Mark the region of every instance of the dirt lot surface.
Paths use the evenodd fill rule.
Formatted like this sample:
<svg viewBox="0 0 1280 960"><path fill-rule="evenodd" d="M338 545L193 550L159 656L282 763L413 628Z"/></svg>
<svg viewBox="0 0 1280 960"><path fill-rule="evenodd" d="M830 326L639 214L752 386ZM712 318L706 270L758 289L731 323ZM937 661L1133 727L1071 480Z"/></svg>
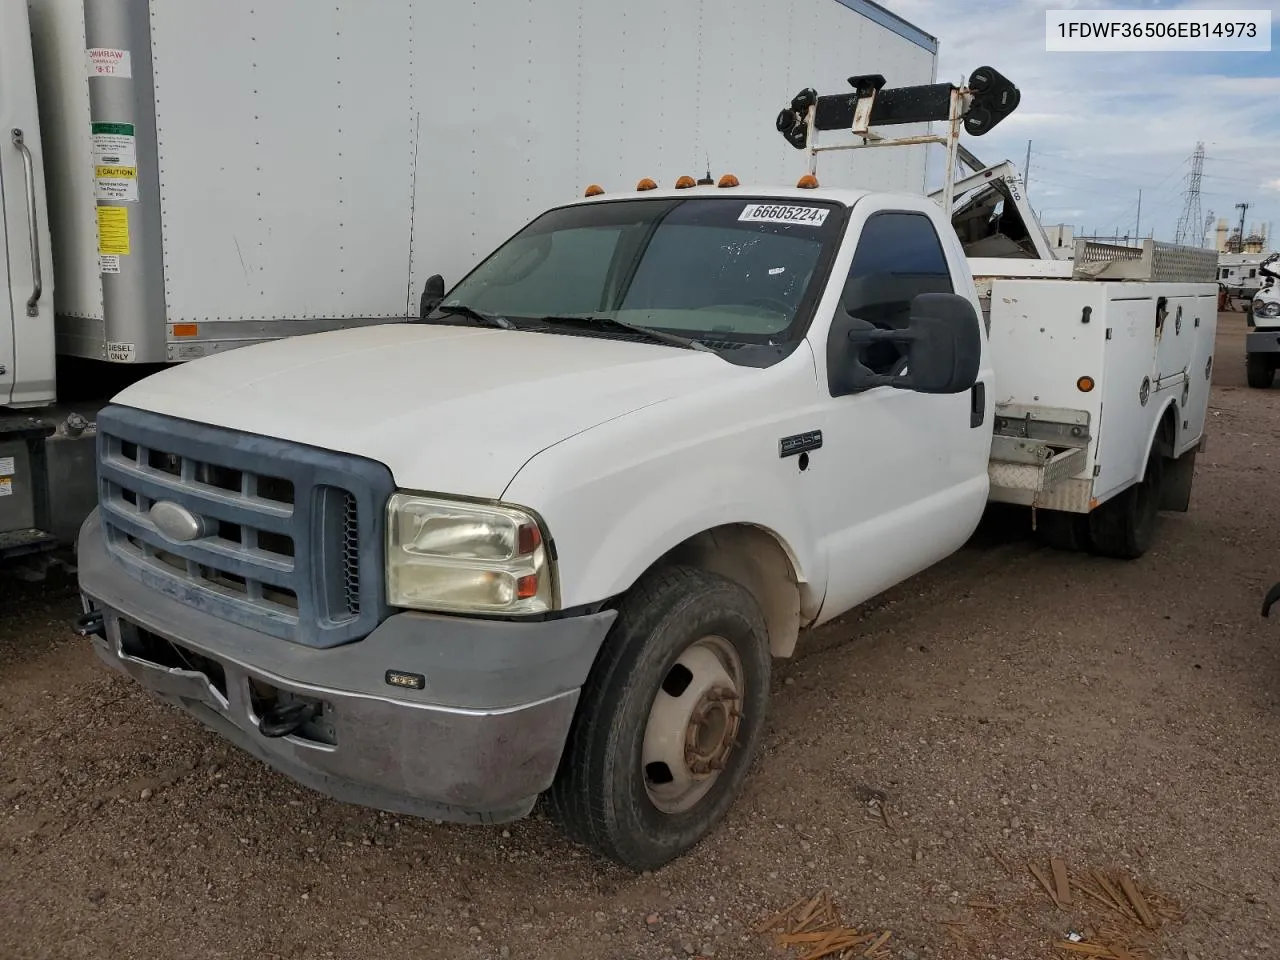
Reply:
<svg viewBox="0 0 1280 960"><path fill-rule="evenodd" d="M767 750L726 824L691 855L653 875L633 876L571 847L541 814L504 829L441 826L341 805L300 789L102 667L66 627L79 608L69 583L0 584L0 955L7 957L343 958L398 957L644 960L673 957L764 958L800 955L754 929L761 918L826 889L849 925L868 932L891 931L883 957L995 960L1067 956L1053 945L1073 929L1097 942L1137 927L1077 888L1070 905L1056 907L1027 867L1060 857L1075 878L1094 868L1132 875L1161 924L1146 940L1149 957L1209 960L1280 957L1280 622L1259 618L1260 597L1280 575L1280 393L1245 389L1239 313L1222 316L1208 451L1201 455L1191 513L1163 518L1154 552L1131 565L1051 552L1023 536L985 528L962 553L811 637L798 660L778 666ZM876 816L878 790L890 816Z"/></svg>

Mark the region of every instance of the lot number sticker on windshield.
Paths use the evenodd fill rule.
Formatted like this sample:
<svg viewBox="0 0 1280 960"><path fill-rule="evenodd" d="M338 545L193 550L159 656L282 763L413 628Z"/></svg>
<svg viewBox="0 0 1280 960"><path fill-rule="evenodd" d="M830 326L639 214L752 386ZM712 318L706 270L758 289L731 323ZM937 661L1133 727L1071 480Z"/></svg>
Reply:
<svg viewBox="0 0 1280 960"><path fill-rule="evenodd" d="M790 205L764 204L751 204L746 206L738 219L742 222L760 222L815 226L820 226L824 223L829 211L827 208Z"/></svg>

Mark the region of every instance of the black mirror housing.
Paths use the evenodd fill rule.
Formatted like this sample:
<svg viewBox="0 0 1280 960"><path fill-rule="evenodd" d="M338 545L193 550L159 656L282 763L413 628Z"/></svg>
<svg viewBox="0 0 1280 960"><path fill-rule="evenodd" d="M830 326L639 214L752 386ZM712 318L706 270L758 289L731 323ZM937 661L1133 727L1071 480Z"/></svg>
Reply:
<svg viewBox="0 0 1280 960"><path fill-rule="evenodd" d="M886 386L934 394L953 394L970 390L977 381L982 349L981 321L972 303L965 297L948 293L924 293L916 296L911 302L910 321L906 330L879 329L841 312L834 320L828 344L828 379L831 396L846 395L879 386ZM908 354L905 372L900 375L877 374L865 366L859 358L859 347L883 341L906 345Z"/></svg>
<svg viewBox="0 0 1280 960"><path fill-rule="evenodd" d="M420 308L419 317L424 318L443 301L446 292L443 275L437 274L429 277L425 283L420 300Z"/></svg>

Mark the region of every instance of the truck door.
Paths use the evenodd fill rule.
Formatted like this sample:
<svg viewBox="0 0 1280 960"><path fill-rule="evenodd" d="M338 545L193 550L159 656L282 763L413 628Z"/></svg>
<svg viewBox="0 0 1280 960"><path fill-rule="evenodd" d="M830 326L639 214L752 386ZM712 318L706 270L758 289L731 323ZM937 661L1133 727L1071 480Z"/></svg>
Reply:
<svg viewBox="0 0 1280 960"><path fill-rule="evenodd" d="M984 337L980 382L974 390L956 395L929 395L883 386L847 396L830 397L825 372L825 350L817 349L824 442L822 454L812 462L821 473L820 494L809 502L813 527L826 542L830 575L821 619L833 617L952 553L972 535L987 499L992 407L990 356ZM859 238L847 273L832 280L843 285L838 308L884 328L906 328L913 296L927 292L950 292L974 296L958 242L951 245L951 261L921 198L919 209L862 210L868 199L854 207L848 234ZM906 360L895 345L875 344L863 354L863 362L882 374L900 372Z"/></svg>
<svg viewBox="0 0 1280 960"><path fill-rule="evenodd" d="M0 302L0 404L34 406L52 401L54 394L54 321L50 249L40 145L40 132L31 37L26 0L0 0L0 277L4 282L5 295Z"/></svg>

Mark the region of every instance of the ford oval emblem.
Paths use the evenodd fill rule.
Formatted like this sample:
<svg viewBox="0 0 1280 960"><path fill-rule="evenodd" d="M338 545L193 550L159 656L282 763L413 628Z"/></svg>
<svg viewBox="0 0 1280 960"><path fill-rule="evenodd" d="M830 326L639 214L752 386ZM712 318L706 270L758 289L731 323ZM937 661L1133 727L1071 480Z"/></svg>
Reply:
<svg viewBox="0 0 1280 960"><path fill-rule="evenodd" d="M206 533L204 521L183 506L171 501L162 500L154 503L148 514L158 530L168 539L177 542L189 542L203 537Z"/></svg>

